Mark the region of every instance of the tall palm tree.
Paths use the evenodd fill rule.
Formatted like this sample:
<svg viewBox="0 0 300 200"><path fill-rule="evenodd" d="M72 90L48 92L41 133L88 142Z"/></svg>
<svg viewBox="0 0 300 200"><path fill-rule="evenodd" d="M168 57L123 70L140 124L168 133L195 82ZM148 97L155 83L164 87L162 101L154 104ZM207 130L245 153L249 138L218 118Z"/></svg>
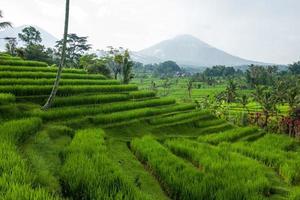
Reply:
<svg viewBox="0 0 300 200"><path fill-rule="evenodd" d="M58 89L59 83L61 76L62 68L63 68L65 64L66 50L67 40L69 21L70 0L66 0L66 8L65 15L64 34L63 43L61 59L59 67L57 72L56 79L54 84L50 95L46 103L43 107L44 110L46 110L51 107L53 101L56 95Z"/></svg>
<svg viewBox="0 0 300 200"><path fill-rule="evenodd" d="M12 27L12 24L9 22L0 22L0 30L8 27ZM0 9L0 18L3 18L2 12Z"/></svg>

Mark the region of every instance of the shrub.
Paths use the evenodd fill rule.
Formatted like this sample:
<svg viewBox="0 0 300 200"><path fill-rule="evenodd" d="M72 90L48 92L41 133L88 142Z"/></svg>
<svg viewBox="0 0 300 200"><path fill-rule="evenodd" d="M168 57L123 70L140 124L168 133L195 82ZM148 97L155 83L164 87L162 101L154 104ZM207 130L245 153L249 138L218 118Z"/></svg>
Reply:
<svg viewBox="0 0 300 200"><path fill-rule="evenodd" d="M62 173L65 189L67 189L67 193L75 199L142 199L148 199L148 197L140 192L123 174L116 164L111 161L107 152L104 139L104 132L100 129L88 129L77 132L66 153L66 160L62 169Z"/></svg>

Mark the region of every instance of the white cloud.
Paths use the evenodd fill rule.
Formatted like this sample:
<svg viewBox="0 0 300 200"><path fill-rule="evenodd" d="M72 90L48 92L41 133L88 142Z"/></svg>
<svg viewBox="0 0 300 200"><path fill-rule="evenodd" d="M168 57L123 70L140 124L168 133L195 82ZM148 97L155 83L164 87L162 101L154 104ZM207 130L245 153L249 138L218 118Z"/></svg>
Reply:
<svg viewBox="0 0 300 200"><path fill-rule="evenodd" d="M70 32L74 32L84 36L88 36L95 48L104 48L108 45L123 46L135 50L141 49L167 38L180 34L193 34L208 43L236 55L249 59L278 63L289 63L299 59L300 45L300 15L298 11L300 0L183 0L71 0L71 11ZM59 38L63 31L65 0L1 0L0 6L5 15L7 20L12 21L15 25L30 24L35 24L47 30Z"/></svg>

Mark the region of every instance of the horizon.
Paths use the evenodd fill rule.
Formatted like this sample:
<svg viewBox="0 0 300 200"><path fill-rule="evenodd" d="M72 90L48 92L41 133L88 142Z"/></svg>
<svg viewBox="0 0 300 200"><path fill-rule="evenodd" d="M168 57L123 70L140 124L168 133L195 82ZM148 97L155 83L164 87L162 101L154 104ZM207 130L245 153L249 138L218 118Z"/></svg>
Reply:
<svg viewBox="0 0 300 200"><path fill-rule="evenodd" d="M87 36L94 49L104 49L109 45L126 47L133 51L138 51L154 45L162 41L181 35L191 35L216 48L244 59L269 63L288 64L299 60L300 42L300 22L297 20L300 16L296 8L300 6L300 1L290 0L284 2L277 0L271 2L267 0L247 2L243 0L238 2L231 0L215 1L201 0L202 1L190 0L185 2L164 0L159 3L150 1L140 2L136 0L120 0L112 2L107 0L98 1L94 0L88 0L83 3L78 0L72 0L71 6L70 33L76 33L81 36ZM11 21L15 27L29 24L40 27L57 38L62 38L63 24L64 2L56 0L31 1L27 0L20 2L16 0L3 0L1 7L4 16L3 20ZM32 12L23 12L30 8ZM56 10L50 13L49 10ZM21 5L16 8L16 4Z"/></svg>

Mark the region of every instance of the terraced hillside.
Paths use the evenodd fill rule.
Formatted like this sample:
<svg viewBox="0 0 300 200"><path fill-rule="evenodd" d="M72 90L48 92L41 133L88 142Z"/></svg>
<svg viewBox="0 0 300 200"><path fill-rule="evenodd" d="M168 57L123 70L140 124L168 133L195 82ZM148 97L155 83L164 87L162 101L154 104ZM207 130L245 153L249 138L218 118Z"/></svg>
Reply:
<svg viewBox="0 0 300 200"><path fill-rule="evenodd" d="M139 91L137 85L123 85L118 81L108 79L101 75L91 75L82 70L65 69L57 97L52 108L44 112L39 108L45 101L54 81L56 69L39 62L27 61L1 54L0 59L0 139L0 199L157 199L288 199L295 200L300 199L300 143L283 135L268 134L254 127L240 128L212 116L208 111L196 109L194 104L179 104L172 98L157 98L155 93L148 91Z"/></svg>

